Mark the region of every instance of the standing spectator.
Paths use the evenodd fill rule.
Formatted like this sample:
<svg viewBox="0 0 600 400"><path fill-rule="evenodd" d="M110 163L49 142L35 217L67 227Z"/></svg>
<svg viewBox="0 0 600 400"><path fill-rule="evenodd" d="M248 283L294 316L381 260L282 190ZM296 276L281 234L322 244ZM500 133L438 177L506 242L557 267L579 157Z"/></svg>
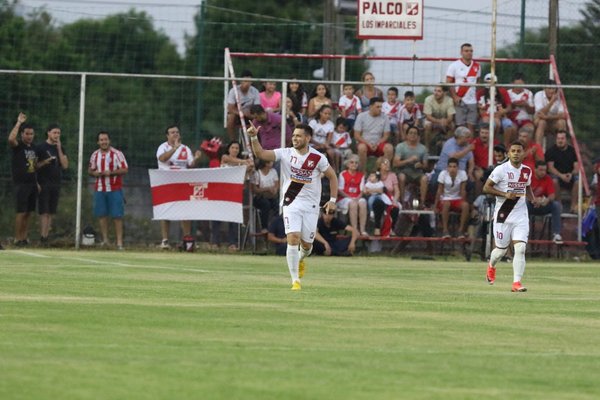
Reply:
<svg viewBox="0 0 600 400"><path fill-rule="evenodd" d="M428 148L431 153L439 154L445 140L451 137L454 127L454 116L456 112L453 99L445 94L447 90L444 86L436 86L432 95L430 95L425 99L423 112L425 116L424 128L425 132L424 143ZM430 142L435 138L435 143Z"/></svg>
<svg viewBox="0 0 600 400"><path fill-rule="evenodd" d="M202 157L199 149L194 154L188 146L182 144L179 127L176 125L170 125L165 131L167 141L163 143L158 147L156 155L159 170L178 170L190 168L195 168ZM170 227L170 221L166 220L160 220L162 237L161 246L162 249L169 249L170 247L168 236ZM184 236L191 236L191 221L187 220L181 220L181 226Z"/></svg>
<svg viewBox="0 0 600 400"><path fill-rule="evenodd" d="M362 172L366 169L368 156L374 156L378 157L383 156L391 162L394 150L392 145L388 143L390 136L390 123L388 117L382 113L382 106L383 100L377 96L370 99L369 111L359 114L355 123L354 130L354 137L356 141L360 163L359 168Z"/></svg>
<svg viewBox="0 0 600 400"><path fill-rule="evenodd" d="M460 223L458 229L458 238L465 238L467 234L466 229L469 216L469 203L467 202L466 187L468 179L466 172L458 169L458 161L455 157L448 160L447 168L438 175L438 187L435 198L434 209L442 214L443 238L450 238L449 229L449 211L460 212Z"/></svg>
<svg viewBox="0 0 600 400"><path fill-rule="evenodd" d="M399 112L400 108L403 104L398 101L398 89L395 87L390 87L387 92L387 101L382 104L382 112L387 116L390 121L390 128L392 136L394 137L398 134L399 130L398 124Z"/></svg>
<svg viewBox="0 0 600 400"><path fill-rule="evenodd" d="M534 96L530 90L523 87L515 87L508 90L509 95L512 103L513 109L510 114L510 118L516 126L517 130L524 126L529 125L533 129L533 118L532 116L535 111L534 100L533 102ZM523 73L515 73L512 83L516 85L524 85L525 83Z"/></svg>
<svg viewBox="0 0 600 400"><path fill-rule="evenodd" d="M536 93L534 97L535 113L534 122L536 127L535 138L535 142L541 145L543 141L543 138L547 131L554 132L560 130L566 130L566 124L564 108L560 99L556 87L547 87ZM555 81L548 79L548 85L555 85Z"/></svg>
<svg viewBox="0 0 600 400"><path fill-rule="evenodd" d="M496 135L503 132L505 145L509 145L515 138L516 134L516 128L509 116L512 111L512 106L510 96L505 88L499 86L496 90L495 100L494 121L495 126L494 131ZM491 104L490 89L487 87L477 90L477 99L481 122L490 124L490 108ZM492 81L492 76L489 72L484 78L484 82L488 83Z"/></svg>
<svg viewBox="0 0 600 400"><path fill-rule="evenodd" d="M124 205L124 197L122 191L122 176L128 173L128 164L122 152L114 148L110 144L110 137L108 132L104 131L100 131L97 135L97 142L99 149L92 153L89 163L88 170L89 175L96 178L95 184L94 205L94 214L99 220L102 237L102 245L109 245L108 234L108 217L112 218L114 223L115 229L117 248L123 250L123 227Z"/></svg>
<svg viewBox="0 0 600 400"><path fill-rule="evenodd" d="M279 177L277 172L273 167L273 162L259 160L257 169L254 173L252 183L254 198L254 206L260 211L261 229L261 233L266 233L268 229L271 213L275 213L278 209L279 197Z"/></svg>
<svg viewBox="0 0 600 400"><path fill-rule="evenodd" d="M26 115L20 112L17 118L17 121L8 136L8 143L12 150L12 162L11 167L15 193L16 216L15 219L15 246L22 247L28 245L28 225L30 216L35 210L39 187L38 187L36 175L36 164L37 160L36 153L33 143L34 137L34 130L31 125L25 123L27 119ZM21 135L20 141L17 138L19 131Z"/></svg>
<svg viewBox="0 0 600 400"><path fill-rule="evenodd" d="M532 171L535 169L535 165L537 161L544 161L544 154L541 145L532 141L532 137L533 131L530 126L525 126L520 129L518 135L518 140L523 144L524 150L524 154L521 163L529 167Z"/></svg>
<svg viewBox="0 0 600 400"><path fill-rule="evenodd" d="M295 113L300 113L304 118L306 115L308 104L308 98L307 93L302 84L298 82L292 81L288 83L288 87L287 94L292 100L292 108Z"/></svg>
<svg viewBox="0 0 600 400"><path fill-rule="evenodd" d="M253 125L261 128L261 133L259 138L262 146L267 149L274 149L282 147L281 138L281 123L282 119L281 114L265 111L261 105L253 105L250 109L250 116L253 120ZM286 143L290 143L292 128L288 123L286 126Z"/></svg>
<svg viewBox="0 0 600 400"><path fill-rule="evenodd" d="M414 127L421 128L421 121L423 117L419 105L415 103L415 96L413 91L406 91L404 97L404 101L402 106L399 111L398 121L399 127L399 134L396 138L397 142L404 141L406 138L406 133L409 127Z"/></svg>
<svg viewBox="0 0 600 400"><path fill-rule="evenodd" d="M352 85L346 84L343 87L344 96L339 99L338 106L341 116L345 118L347 123L350 130L352 130L356 119L357 115L362 112L362 106L359 98L354 95L354 89Z"/></svg>
<svg viewBox="0 0 600 400"><path fill-rule="evenodd" d="M472 45L468 43L461 44L461 58L454 62L448 67L446 79L446 83L456 83L457 87L450 87L449 91L455 105L456 110L455 121L457 126L462 126L466 125L470 130L473 135L474 128L478 121L478 116L476 92L476 87L472 86L461 86L460 83L468 83L473 84L478 83L481 73L480 65L473 60L473 49Z"/></svg>
<svg viewBox="0 0 600 400"><path fill-rule="evenodd" d="M553 182L547 172L547 165L545 161L537 161L535 171L531 183L531 188L535 197L532 201L528 200L527 205L528 211L530 215L542 215L551 214L551 224L552 238L555 243L559 244L563 243L561 232L561 218L562 206L560 202L555 200L555 190Z"/></svg>
<svg viewBox="0 0 600 400"><path fill-rule="evenodd" d="M323 212L318 221L314 245L316 254L330 256L340 256L353 255L356 248L356 242L359 236L358 231L352 226L347 224L335 217L335 211L331 212ZM345 230L351 233L351 237L338 238Z"/></svg>
<svg viewBox="0 0 600 400"><path fill-rule="evenodd" d="M47 140L36 147L36 153L38 161L36 166L38 183L41 188L38 199L38 212L40 216L40 240L43 245L48 244L48 236L51 229L53 216L56 215L60 194L60 189L62 177L62 171L67 169L69 164L67 156L64 154L60 138L61 136L61 128L57 125L50 125L47 129Z"/></svg>
<svg viewBox="0 0 600 400"><path fill-rule="evenodd" d="M383 92L379 88L374 85L375 81L374 75L371 72L367 71L362 74L361 81L364 83L362 87L355 92L355 94L361 101L362 109L366 111L369 107L371 103L371 99L375 97L382 99L383 97Z"/></svg>
<svg viewBox="0 0 600 400"><path fill-rule="evenodd" d="M395 148L394 167L399 168L398 180L399 182L399 197L400 201L404 201L406 184L414 184L418 186L419 190L419 207L424 206L427 194L427 189L428 181L425 172L428 156L427 149L424 145L420 143L420 133L417 127L408 127L406 135L406 141L399 143Z"/></svg>
<svg viewBox="0 0 600 400"><path fill-rule="evenodd" d="M361 235L366 235L367 211L367 201L362 196L364 188L364 174L358 171L358 156L352 155L346 161L346 170L342 171L339 176L338 183L339 187L337 204L338 210L344 214L348 213L351 226L357 230L360 228Z"/></svg>
<svg viewBox="0 0 600 400"><path fill-rule="evenodd" d="M313 91L310 96L307 113L310 118L315 115L318 110L324 105L332 106L331 94L328 88L325 84L319 84L316 85Z"/></svg>
<svg viewBox="0 0 600 400"><path fill-rule="evenodd" d="M279 112L281 109L281 92L277 91L275 82L269 82L264 82L264 90L259 93L260 102L264 109L268 112Z"/></svg>
<svg viewBox="0 0 600 400"><path fill-rule="evenodd" d="M571 211L577 214L578 198L578 187L576 183L579 179L579 165L576 153L573 147L567 143L567 131L559 130L556 135L555 144L546 151L545 156L545 160L547 163L547 169L553 180L556 194L560 194L561 187L571 191Z"/></svg>
<svg viewBox="0 0 600 400"><path fill-rule="evenodd" d="M245 118L249 120L251 119L250 112L250 107L253 105L260 105L261 103L259 91L254 87L252 85L252 73L246 69L241 75L241 83L237 86L237 90L240 100L241 108ZM236 100L235 88L231 88L227 97L227 130L230 140L238 139L235 130L241 125Z"/></svg>
<svg viewBox="0 0 600 400"><path fill-rule="evenodd" d="M377 160L376 165L379 171L380 180L384 185L384 196L378 197L373 201L374 223L374 235L387 237L395 234L394 230L400 210L398 201L399 199L399 189L397 175L391 171L391 167L389 159L380 156ZM388 197L386 199L381 197Z"/></svg>

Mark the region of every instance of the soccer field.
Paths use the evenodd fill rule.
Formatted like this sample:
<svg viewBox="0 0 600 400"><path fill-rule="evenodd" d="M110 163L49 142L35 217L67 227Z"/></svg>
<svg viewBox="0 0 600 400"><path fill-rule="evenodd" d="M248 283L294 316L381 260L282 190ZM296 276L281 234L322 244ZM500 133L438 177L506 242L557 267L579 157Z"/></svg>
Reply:
<svg viewBox="0 0 600 400"><path fill-rule="evenodd" d="M600 269L592 263L529 262L524 279L528 293L511 293L512 265L500 264L495 286L484 283L485 264L477 262L418 261L402 258L309 258L301 292L292 292L284 257L142 252L89 252L31 250L0 252L0 399L508 399L600 398Z"/></svg>

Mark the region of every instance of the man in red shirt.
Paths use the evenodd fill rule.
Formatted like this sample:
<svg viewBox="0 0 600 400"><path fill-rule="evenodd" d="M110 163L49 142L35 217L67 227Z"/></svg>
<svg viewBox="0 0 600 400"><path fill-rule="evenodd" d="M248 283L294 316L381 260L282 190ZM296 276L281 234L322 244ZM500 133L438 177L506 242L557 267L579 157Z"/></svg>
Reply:
<svg viewBox="0 0 600 400"><path fill-rule="evenodd" d="M479 134L477 138L473 139L471 143L473 147L474 165L475 163L474 173L476 188L476 194L482 193L481 192L483 182L481 178L490 165L488 158L489 158L489 145L490 147L489 138L490 134L488 122L482 122L479 126ZM500 144L495 138L494 145Z"/></svg>
<svg viewBox="0 0 600 400"><path fill-rule="evenodd" d="M547 173L547 165L545 161L536 161L534 174L532 177L531 188L535 196L533 202L528 200L527 204L529 215L542 215L551 214L551 228L554 243L562 243L561 230L561 218L562 206L559 202L555 200L555 190L553 180Z"/></svg>
<svg viewBox="0 0 600 400"><path fill-rule="evenodd" d="M533 130L531 126L524 126L519 129L518 139L522 144L523 142L525 154L522 163L534 170L537 161L545 161L544 154L542 147L538 144L532 141Z"/></svg>
<svg viewBox="0 0 600 400"><path fill-rule="evenodd" d="M110 146L110 137L108 132L102 131L97 134L97 141L99 148L91 156L88 169L88 174L96 178L95 186L94 205L94 215L99 218L101 232L104 246L108 244L108 217L112 218L114 222L118 250L123 250L123 225L122 220L124 213L124 198L122 192L122 176L128 172L128 166L125 158L122 152Z"/></svg>

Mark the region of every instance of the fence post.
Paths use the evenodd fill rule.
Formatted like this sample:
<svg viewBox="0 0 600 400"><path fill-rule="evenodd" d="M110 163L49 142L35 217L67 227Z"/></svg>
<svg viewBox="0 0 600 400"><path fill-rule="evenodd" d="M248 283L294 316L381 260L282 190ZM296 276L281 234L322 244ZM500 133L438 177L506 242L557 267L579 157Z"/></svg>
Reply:
<svg viewBox="0 0 600 400"><path fill-rule="evenodd" d="M84 136L85 108L86 78L86 73L81 74L80 93L79 128L78 154L77 177L77 195L76 214L75 247L79 251L81 238L81 217L82 201L83 179L83 158Z"/></svg>

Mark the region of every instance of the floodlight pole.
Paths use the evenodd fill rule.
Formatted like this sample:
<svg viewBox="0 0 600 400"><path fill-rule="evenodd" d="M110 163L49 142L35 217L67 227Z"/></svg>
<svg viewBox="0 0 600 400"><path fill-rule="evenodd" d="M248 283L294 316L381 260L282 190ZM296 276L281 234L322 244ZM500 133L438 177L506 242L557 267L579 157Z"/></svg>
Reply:
<svg viewBox="0 0 600 400"><path fill-rule="evenodd" d="M80 91L79 129L78 148L77 179L76 217L75 240L75 247L77 251L80 248L81 232L82 196L83 184L83 159L84 137L85 107L86 81L86 73L81 74Z"/></svg>
<svg viewBox="0 0 600 400"><path fill-rule="evenodd" d="M490 95L489 122L490 137L488 145L488 164L493 166L493 152L495 133L495 119L494 115L495 111L496 79L495 69L496 57L496 28L497 6L497 0L492 0L492 24L491 47L491 58L490 62L491 72L491 78L489 94Z"/></svg>

